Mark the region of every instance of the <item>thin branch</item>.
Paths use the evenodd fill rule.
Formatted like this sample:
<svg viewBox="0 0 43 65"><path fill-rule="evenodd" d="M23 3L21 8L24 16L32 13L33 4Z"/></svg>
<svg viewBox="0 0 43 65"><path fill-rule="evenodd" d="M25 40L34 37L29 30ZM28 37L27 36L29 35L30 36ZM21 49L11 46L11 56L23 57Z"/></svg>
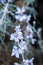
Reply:
<svg viewBox="0 0 43 65"><path fill-rule="evenodd" d="M0 26L2 26L4 21L3 21L8 11L8 9L9 3L7 3L5 8L1 19L0 20Z"/></svg>

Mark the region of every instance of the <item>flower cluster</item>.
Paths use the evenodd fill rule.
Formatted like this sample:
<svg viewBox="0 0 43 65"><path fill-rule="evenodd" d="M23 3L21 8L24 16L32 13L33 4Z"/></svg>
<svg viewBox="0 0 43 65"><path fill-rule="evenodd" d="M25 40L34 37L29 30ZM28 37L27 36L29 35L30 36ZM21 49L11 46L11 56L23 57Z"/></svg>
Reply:
<svg viewBox="0 0 43 65"><path fill-rule="evenodd" d="M34 46L36 39L33 38L33 35L34 33L32 29L28 24L25 31L25 38L27 42L29 39Z"/></svg>
<svg viewBox="0 0 43 65"><path fill-rule="evenodd" d="M23 40L24 38L21 31L20 26L21 25L19 25L15 27L15 31L17 32L11 34L10 40L14 40L16 45L17 42L18 46L18 47L14 45L12 52L11 56L12 54L12 56L15 55L16 57L20 57L19 56L20 53L22 55L24 52L24 50L27 50L27 46L25 41Z"/></svg>
<svg viewBox="0 0 43 65"><path fill-rule="evenodd" d="M17 26L16 26L15 30L16 32L11 34L10 40L14 40L16 42L20 42L18 41L23 39L22 31L21 33L20 25L19 25Z"/></svg>
<svg viewBox="0 0 43 65"><path fill-rule="evenodd" d="M17 6L17 11L14 13L16 14L15 17L16 20L22 22L22 21L26 21L26 22L30 21L31 15L27 15L23 13L26 11L24 6L23 8L22 6L22 9L18 7Z"/></svg>
<svg viewBox="0 0 43 65"><path fill-rule="evenodd" d="M16 6L16 4L18 4L19 2L22 2L20 0L17 1L16 0L0 0L2 6L2 10L1 10L2 12L0 14L3 14L1 15L1 19L0 19L0 30L1 32L0 32L0 38L2 42L2 45L3 43L6 42L6 37L7 35L10 35L10 40L12 40L13 42L15 44L13 45L12 52L11 52L11 56L15 56L16 57L16 59L19 59L19 58L21 59L20 57L20 54L22 56L22 61L21 64L18 63L14 63L14 65L33 65L33 60L35 59L32 57L34 55L34 51L37 52L37 50L35 51L36 48L35 49L33 48L35 46L36 42L38 40L39 43L40 44L40 47L42 50L43 51L43 47L42 47L42 44L40 44L40 43L42 43L43 41L41 41L41 31L43 29L39 28L37 30L35 28L36 27L36 24L37 22L36 21L32 21L33 22L32 25L30 24L31 22L30 21L32 19L32 15L34 18L36 20L36 11L34 10L34 7L31 4L29 4L29 0L25 0L25 2L23 3L24 5L23 7L19 7L18 5ZM9 32L9 28L10 26L13 27L13 28L11 28L11 31ZM14 28L14 30L13 33L11 33L13 28ZM9 46L9 44L6 46L6 44L4 44L7 49L7 46ZM10 14L12 19L9 19L10 16ZM28 4L26 3L26 1L28 2ZM30 3L32 3L32 1L30 0L31 1ZM4 39L1 38L3 37ZM4 64L3 65L5 65L6 63ZM25 4L27 4L26 6ZM10 33L12 34L10 35ZM38 37L38 39L36 39ZM5 41L3 42L3 40ZM27 59L27 57L29 58ZM30 57L31 59L29 59ZM24 1L24 0L21 0ZM8 55L9 56L10 54ZM11 65L9 64L10 62L8 64ZM15 2L13 3L13 2ZM4 7L6 7L4 8ZM14 21L12 22L12 21ZM13 24L13 23L15 23ZM16 31L14 32L14 31ZM6 34L8 34L6 35ZM35 37L35 36L37 36ZM9 47L8 48L9 49ZM5 54L5 55L7 55ZM13 61L11 60L11 61ZM6 61L6 62L8 62ZM33 0L34 1L34 0ZM18 3L17 2L18 2ZM30 6L31 6L31 7ZM7 27L8 27L8 28ZM8 32L7 32L8 31ZM3 37L4 36L4 37ZM39 41L40 40L40 41ZM9 42L9 41L8 41ZM33 45L33 46L32 46ZM4 48L4 47L3 47ZM9 52L9 51L8 51ZM32 58L31 57L32 57ZM15 60L16 61L16 60ZM1 65L2 65L2 64Z"/></svg>
<svg viewBox="0 0 43 65"><path fill-rule="evenodd" d="M16 23L18 22L23 23L25 22L26 24L25 30L23 32L21 29L21 25L20 24L15 26L15 32L10 35L10 40L14 40L14 45L12 51L11 56L14 56L15 54L16 58L19 58L20 57L20 53L21 54L23 61L20 65L29 65L33 65L33 62L34 58L31 58L29 61L26 56L26 59L24 55L25 55L26 52L28 56L28 52L30 52L30 49L28 48L30 43L32 43L33 46L37 40L33 37L34 33L34 31L29 22L31 18L31 14L27 15L26 13L25 15L26 10L25 7L19 8L21 7L17 7L16 10L15 14L15 18L17 22ZM36 23L35 22L34 20L33 23L34 27ZM14 63L14 65L19 65L18 63Z"/></svg>
<svg viewBox="0 0 43 65"><path fill-rule="evenodd" d="M11 56L14 56L15 54L16 58L19 58L21 53L22 57L23 60L22 65L30 65L28 64L33 65L33 59L35 58L33 58L29 60L24 58L24 53L27 52L28 48L28 46L27 48L28 44L27 40L31 39L31 42L34 44L35 39L33 39L33 29L32 31L31 26L30 28L28 24L26 27L26 30L24 32L24 37L23 34L21 31L20 25L18 25L15 27L15 31L17 32L11 34L10 36L10 40L14 40L15 42L15 43L12 50ZM18 63L14 63L14 65L20 65Z"/></svg>

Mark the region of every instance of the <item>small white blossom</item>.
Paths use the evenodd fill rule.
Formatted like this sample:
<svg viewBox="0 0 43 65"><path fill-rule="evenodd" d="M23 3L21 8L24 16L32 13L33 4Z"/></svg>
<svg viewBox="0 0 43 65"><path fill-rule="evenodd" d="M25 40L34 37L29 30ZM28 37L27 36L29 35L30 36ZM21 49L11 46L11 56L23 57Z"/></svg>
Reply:
<svg viewBox="0 0 43 65"><path fill-rule="evenodd" d="M11 56L14 56L15 55L18 59L19 57L18 47L14 45Z"/></svg>
<svg viewBox="0 0 43 65"><path fill-rule="evenodd" d="M30 65L33 65L33 62L34 58L32 58L28 61L32 64Z"/></svg>
<svg viewBox="0 0 43 65"><path fill-rule="evenodd" d="M34 45L36 40L37 39L31 39L32 44Z"/></svg>
<svg viewBox="0 0 43 65"><path fill-rule="evenodd" d="M25 14L20 15L22 14L18 15L15 15L16 20L18 20L22 22L22 21L26 21L27 19L27 15Z"/></svg>
<svg viewBox="0 0 43 65"><path fill-rule="evenodd" d="M10 36L10 40L14 40L15 42L19 42L18 36L17 33L12 33Z"/></svg>
<svg viewBox="0 0 43 65"><path fill-rule="evenodd" d="M14 40L14 34L13 32L10 36L10 40Z"/></svg>
<svg viewBox="0 0 43 65"><path fill-rule="evenodd" d="M27 46L25 41L21 41L19 45L22 50L27 50Z"/></svg>
<svg viewBox="0 0 43 65"><path fill-rule="evenodd" d="M18 7L17 6L17 11L14 13L19 14L21 13L21 9Z"/></svg>
<svg viewBox="0 0 43 65"><path fill-rule="evenodd" d="M14 45L13 47L11 56L14 56L15 54L16 58L19 58L19 54L21 54L21 56L24 52L24 50L20 48L18 48L18 47Z"/></svg>
<svg viewBox="0 0 43 65"><path fill-rule="evenodd" d="M15 42L19 42L19 41L18 37L15 37L14 40Z"/></svg>
<svg viewBox="0 0 43 65"><path fill-rule="evenodd" d="M17 6L17 11L15 13L18 15L15 15L16 20L18 20L22 22L22 21L26 21L26 22L30 21L31 15L28 15L24 14L25 10L25 7L22 8L22 9L18 7Z"/></svg>
<svg viewBox="0 0 43 65"><path fill-rule="evenodd" d="M33 33L32 29L28 26L27 25L25 32L25 38L28 39L32 39L33 37Z"/></svg>
<svg viewBox="0 0 43 65"><path fill-rule="evenodd" d="M19 14L21 14L25 12L25 7L22 7L22 9L18 7L17 6L17 11L14 13Z"/></svg>
<svg viewBox="0 0 43 65"><path fill-rule="evenodd" d="M24 58L23 63L25 65L29 65L28 61L29 63L29 60L27 59L25 60Z"/></svg>
<svg viewBox="0 0 43 65"><path fill-rule="evenodd" d="M23 51L20 47L18 51L20 52L18 53L22 55L24 53L24 49Z"/></svg>
<svg viewBox="0 0 43 65"><path fill-rule="evenodd" d="M25 20L27 19L27 15L25 14L23 14L22 19Z"/></svg>
<svg viewBox="0 0 43 65"><path fill-rule="evenodd" d="M24 6L23 8L22 6L22 13L24 13L26 11Z"/></svg>
<svg viewBox="0 0 43 65"><path fill-rule="evenodd" d="M22 34L21 30L19 33L18 31L18 35L22 35Z"/></svg>
<svg viewBox="0 0 43 65"><path fill-rule="evenodd" d="M15 54L16 58L19 58L19 53L17 53Z"/></svg>
<svg viewBox="0 0 43 65"><path fill-rule="evenodd" d="M17 25L15 28L16 31L20 30L21 32L20 27L20 25Z"/></svg>
<svg viewBox="0 0 43 65"><path fill-rule="evenodd" d="M23 40L23 36L22 35L18 35L18 39L21 40Z"/></svg>
<svg viewBox="0 0 43 65"><path fill-rule="evenodd" d="M18 47L14 45L13 47L11 56L16 55L14 54L18 52L17 51Z"/></svg>
<svg viewBox="0 0 43 65"><path fill-rule="evenodd" d="M26 13L25 15L24 13L21 17L20 15L19 21L26 21L27 17Z"/></svg>
<svg viewBox="0 0 43 65"><path fill-rule="evenodd" d="M19 19L20 22L24 21L23 20L22 15Z"/></svg>
<svg viewBox="0 0 43 65"><path fill-rule="evenodd" d="M15 27L15 31L17 32L11 34L10 36L10 40L14 40L16 42L20 42L18 41L23 39L22 31L21 33L20 25L19 25Z"/></svg>
<svg viewBox="0 0 43 65"><path fill-rule="evenodd" d="M23 39L22 32L21 31L17 33L18 35L18 39Z"/></svg>
<svg viewBox="0 0 43 65"><path fill-rule="evenodd" d="M15 15L16 20L17 20L21 19L21 15Z"/></svg>
<svg viewBox="0 0 43 65"><path fill-rule="evenodd" d="M27 24L26 31L32 33L33 33L33 32L32 28L28 25Z"/></svg>
<svg viewBox="0 0 43 65"><path fill-rule="evenodd" d="M27 60L23 59L23 61L24 65L29 65L29 64L33 65L33 62L34 58L29 59L31 60L25 59Z"/></svg>

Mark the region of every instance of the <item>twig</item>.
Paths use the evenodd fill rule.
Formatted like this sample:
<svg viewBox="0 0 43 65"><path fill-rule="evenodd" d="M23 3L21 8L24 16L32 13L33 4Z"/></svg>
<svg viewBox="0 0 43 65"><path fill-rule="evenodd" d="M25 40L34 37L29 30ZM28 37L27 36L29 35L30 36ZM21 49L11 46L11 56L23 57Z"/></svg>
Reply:
<svg viewBox="0 0 43 65"><path fill-rule="evenodd" d="M2 26L4 21L3 21L8 11L9 2L8 4L7 2L5 9L4 7L4 11L1 19L0 20L0 26Z"/></svg>

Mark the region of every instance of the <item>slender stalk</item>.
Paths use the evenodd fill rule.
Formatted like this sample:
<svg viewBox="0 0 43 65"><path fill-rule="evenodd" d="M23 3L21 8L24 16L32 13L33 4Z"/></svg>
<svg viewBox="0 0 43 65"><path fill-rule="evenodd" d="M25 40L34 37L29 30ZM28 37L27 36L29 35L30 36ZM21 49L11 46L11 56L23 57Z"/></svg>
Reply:
<svg viewBox="0 0 43 65"><path fill-rule="evenodd" d="M0 20L0 26L2 26L4 21L3 21L8 11L8 9L9 3L7 3L4 9L4 11L1 19Z"/></svg>

